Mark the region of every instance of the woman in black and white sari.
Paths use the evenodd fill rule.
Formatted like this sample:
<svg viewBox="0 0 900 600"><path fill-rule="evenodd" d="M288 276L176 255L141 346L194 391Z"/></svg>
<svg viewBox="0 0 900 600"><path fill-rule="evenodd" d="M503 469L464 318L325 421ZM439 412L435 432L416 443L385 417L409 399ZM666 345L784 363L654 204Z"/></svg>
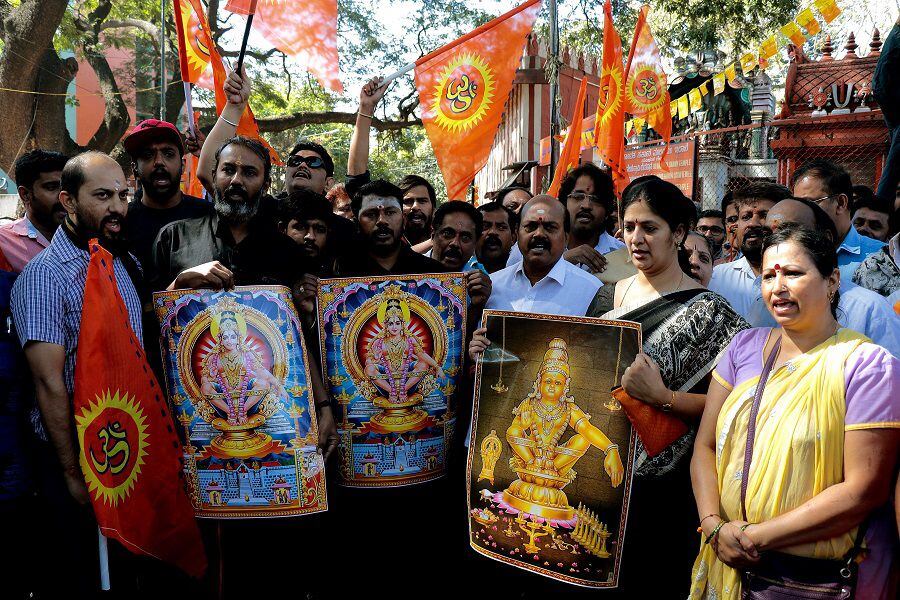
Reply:
<svg viewBox="0 0 900 600"><path fill-rule="evenodd" d="M629 396L685 421L688 432L651 458L639 440L626 539L628 560L623 561L622 582L618 590L626 597L685 598L689 592L691 562L696 549L696 506L693 498L689 468L696 428L703 411L711 371L735 334L749 326L721 296L709 291L691 277L683 245L694 207L676 186L652 176L635 180L623 193L623 237L638 274L600 289L586 316L635 321L642 324L643 350L622 376L622 385Z"/></svg>

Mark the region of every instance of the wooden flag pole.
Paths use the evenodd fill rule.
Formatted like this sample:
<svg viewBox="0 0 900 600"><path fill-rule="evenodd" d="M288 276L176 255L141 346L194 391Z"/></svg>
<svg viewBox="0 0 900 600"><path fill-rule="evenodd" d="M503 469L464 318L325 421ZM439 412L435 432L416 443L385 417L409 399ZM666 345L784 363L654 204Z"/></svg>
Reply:
<svg viewBox="0 0 900 600"><path fill-rule="evenodd" d="M196 126L194 120L194 113L192 105L192 84L188 82L183 82L186 106L185 107L189 130L194 138L197 138Z"/></svg>
<svg viewBox="0 0 900 600"><path fill-rule="evenodd" d="M235 71L239 76L242 72L242 68L248 42L248 40L252 23L257 6L257 0L251 0L249 12L245 29L243 36L242 43Z"/></svg>

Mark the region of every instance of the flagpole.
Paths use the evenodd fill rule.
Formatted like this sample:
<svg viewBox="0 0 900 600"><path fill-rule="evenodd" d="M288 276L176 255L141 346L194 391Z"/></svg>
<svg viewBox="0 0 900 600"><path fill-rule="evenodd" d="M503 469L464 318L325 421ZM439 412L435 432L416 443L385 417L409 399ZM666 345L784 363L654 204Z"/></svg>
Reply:
<svg viewBox="0 0 900 600"><path fill-rule="evenodd" d="M550 160L548 173L554 174L559 155L559 148L556 138L559 134L560 127L557 100L559 92L559 38L557 8L557 0L549 0L550 37L550 55L547 60L556 62L551 73L550 84Z"/></svg>
<svg viewBox="0 0 900 600"><path fill-rule="evenodd" d="M249 12L243 36L242 43L235 71L239 76L242 71L243 62L245 57L248 40L252 23L257 5L257 0L251 0Z"/></svg>
<svg viewBox="0 0 900 600"><path fill-rule="evenodd" d="M387 86L391 82L396 79L414 69L417 63L413 62L404 65L398 70L383 78L379 88Z"/></svg>
<svg viewBox="0 0 900 600"><path fill-rule="evenodd" d="M197 136L196 126L194 122L194 116L192 104L192 84L188 82L183 82L186 107L186 114L188 122L188 126L192 135L196 140Z"/></svg>
<svg viewBox="0 0 900 600"><path fill-rule="evenodd" d="M102 533L98 526L98 541L99 555L100 577L100 586L102 591L110 591L110 582L107 538Z"/></svg>
<svg viewBox="0 0 900 600"><path fill-rule="evenodd" d="M160 0L160 27L159 32L160 38L159 42L161 55L160 72L160 77L161 81L160 86L160 120L165 121L166 117L166 94L167 90L166 71L165 25L165 14L166 0Z"/></svg>

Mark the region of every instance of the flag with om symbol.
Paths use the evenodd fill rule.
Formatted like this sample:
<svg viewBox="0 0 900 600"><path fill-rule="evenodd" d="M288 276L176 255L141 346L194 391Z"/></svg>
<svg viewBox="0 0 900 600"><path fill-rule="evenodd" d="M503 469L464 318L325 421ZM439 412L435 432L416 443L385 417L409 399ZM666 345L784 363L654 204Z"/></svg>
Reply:
<svg viewBox="0 0 900 600"><path fill-rule="evenodd" d="M421 117L442 173L449 199L462 199L468 186L486 162L507 101L525 44L541 5L540 0L529 0L525 3L416 61L415 80L420 99Z"/></svg>
<svg viewBox="0 0 900 600"><path fill-rule="evenodd" d="M141 344L130 327L126 307L118 291L113 266L113 256L93 239L89 244L91 255L85 286L82 318L77 349L73 409L80 450L80 462L98 524L103 534L118 541L131 552L151 556L173 564L195 577L200 577L206 570L206 555L184 486L179 443L166 399L148 363Z"/></svg>
<svg viewBox="0 0 900 600"><path fill-rule="evenodd" d="M646 19L650 7L645 5L640 11L629 53L625 91L625 111L636 117L645 118L648 125L658 133L667 145L671 137L672 123L669 106L670 102L666 76L662 64L659 50ZM668 170L665 160L666 149L660 157L660 165L664 170Z"/></svg>

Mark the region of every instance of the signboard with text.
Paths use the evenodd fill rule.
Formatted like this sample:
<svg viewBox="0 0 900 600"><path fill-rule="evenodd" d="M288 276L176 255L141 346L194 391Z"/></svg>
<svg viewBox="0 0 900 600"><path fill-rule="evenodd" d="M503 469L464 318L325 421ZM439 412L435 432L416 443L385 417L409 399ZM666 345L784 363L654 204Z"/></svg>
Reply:
<svg viewBox="0 0 900 600"><path fill-rule="evenodd" d="M669 171L664 171L659 164L665 145L631 145L625 147L625 162L628 175L631 180L645 175L655 175L678 186L687 197L693 199L694 184L696 171L696 143L694 139L673 142L668 145L668 152L665 157Z"/></svg>

